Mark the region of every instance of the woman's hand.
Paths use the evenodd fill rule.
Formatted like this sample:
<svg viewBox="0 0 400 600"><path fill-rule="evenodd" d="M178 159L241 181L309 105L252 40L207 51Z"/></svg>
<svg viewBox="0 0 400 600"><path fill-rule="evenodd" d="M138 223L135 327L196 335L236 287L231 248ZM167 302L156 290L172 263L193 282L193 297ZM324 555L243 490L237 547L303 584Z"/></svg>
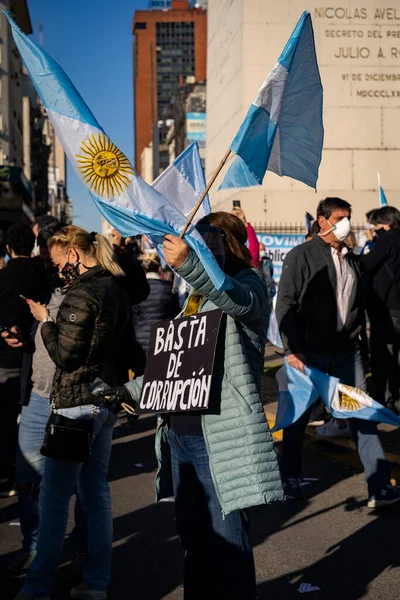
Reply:
<svg viewBox="0 0 400 600"><path fill-rule="evenodd" d="M176 236L169 234L165 236L163 246L164 252L164 256L166 261L171 267L176 268L180 267L184 263L188 256L190 251L188 246L184 240Z"/></svg>
<svg viewBox="0 0 400 600"><path fill-rule="evenodd" d="M247 221L243 209L239 207L236 207L231 210L231 214L235 215L237 217L242 221L245 226L247 226Z"/></svg>
<svg viewBox="0 0 400 600"><path fill-rule="evenodd" d="M28 305L34 318L41 322L43 322L46 317L49 316L49 312L47 308L43 305L39 303L37 303L32 300L28 300Z"/></svg>

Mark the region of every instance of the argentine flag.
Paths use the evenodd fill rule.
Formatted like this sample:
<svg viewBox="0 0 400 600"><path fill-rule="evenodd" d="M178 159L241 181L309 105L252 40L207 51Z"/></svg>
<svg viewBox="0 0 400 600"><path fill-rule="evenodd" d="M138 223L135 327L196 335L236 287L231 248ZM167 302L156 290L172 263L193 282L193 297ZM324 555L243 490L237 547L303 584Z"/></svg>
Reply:
<svg viewBox="0 0 400 600"><path fill-rule="evenodd" d="M380 173L378 171L378 187L379 199L379 203L380 207L387 206L388 206L388 202L385 195L384 191L381 185L380 177Z"/></svg>
<svg viewBox="0 0 400 600"><path fill-rule="evenodd" d="M273 431L287 427L299 419L318 397L321 397L333 417L339 419L357 418L396 426L400 426L400 417L374 400L363 391L351 386L340 383L340 380L311 367L305 367L305 373L300 372L289 365L285 358L285 365L276 375L279 387L277 419Z"/></svg>
<svg viewBox="0 0 400 600"><path fill-rule="evenodd" d="M159 176L151 185L166 198L172 204L188 219L206 187L206 182L197 141L195 141L182 152ZM193 223L197 223L202 218L211 212L208 194L204 199L201 206L195 216Z"/></svg>
<svg viewBox="0 0 400 600"><path fill-rule="evenodd" d="M59 139L72 165L78 176L88 189L97 207L106 220L124 236L146 234L160 246L166 234L179 235L187 220L186 216L180 209L188 204L192 198L194 207L197 191L192 190L191 195L187 195L190 184L190 175L186 179L187 183L181 185L181 189L176 189L173 203L155 188L145 183L135 171L128 159L110 139L103 130L66 74L54 60L23 33L7 11L3 11L9 20L16 45ZM231 284L215 260L200 234L191 226L184 238L200 259L217 289L227 289ZM177 198L184 186L185 200ZM196 170L196 177L202 177Z"/></svg>
<svg viewBox="0 0 400 600"><path fill-rule="evenodd" d="M285 365L275 375L279 387L278 398L278 407L275 424L272 430L274 432L283 429L296 422L304 413L315 402L318 397L318 393L311 381L308 367L305 373L292 369L285 360Z"/></svg>
<svg viewBox="0 0 400 600"><path fill-rule="evenodd" d="M316 56L311 16L306 10L302 15L276 64L262 85L230 147L237 155L227 172L219 189L261 185L266 171L272 171L278 175L291 177L315 188L317 180L323 145L323 130L322 113L323 91Z"/></svg>

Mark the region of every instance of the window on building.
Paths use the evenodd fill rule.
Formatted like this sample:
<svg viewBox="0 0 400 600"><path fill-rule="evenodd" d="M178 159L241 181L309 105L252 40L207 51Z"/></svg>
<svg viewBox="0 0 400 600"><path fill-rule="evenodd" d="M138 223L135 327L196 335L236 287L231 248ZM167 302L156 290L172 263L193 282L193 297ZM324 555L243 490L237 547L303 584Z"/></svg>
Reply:
<svg viewBox="0 0 400 600"><path fill-rule="evenodd" d="M147 23L145 22L137 22L135 25L135 30L134 30L136 33L136 30L146 30L147 28Z"/></svg>
<svg viewBox="0 0 400 600"><path fill-rule="evenodd" d="M158 112L160 117L164 118L168 118L172 116L171 100L179 88L181 81L185 79L188 75L195 75L194 48L194 23L190 22L171 22L169 23L156 23L156 45L158 48L156 66L157 64L157 82Z"/></svg>

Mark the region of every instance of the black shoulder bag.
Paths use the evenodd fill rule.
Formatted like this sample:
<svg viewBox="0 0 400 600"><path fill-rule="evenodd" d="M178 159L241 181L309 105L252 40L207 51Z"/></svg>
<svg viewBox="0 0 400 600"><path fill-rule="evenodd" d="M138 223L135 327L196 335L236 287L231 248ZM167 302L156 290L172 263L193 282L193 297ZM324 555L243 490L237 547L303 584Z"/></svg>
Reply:
<svg viewBox="0 0 400 600"><path fill-rule="evenodd" d="M78 462L85 462L90 458L93 426L93 419L87 419L83 420L73 419L57 414L53 402L52 409L46 428L42 447L40 451L42 455L54 459Z"/></svg>

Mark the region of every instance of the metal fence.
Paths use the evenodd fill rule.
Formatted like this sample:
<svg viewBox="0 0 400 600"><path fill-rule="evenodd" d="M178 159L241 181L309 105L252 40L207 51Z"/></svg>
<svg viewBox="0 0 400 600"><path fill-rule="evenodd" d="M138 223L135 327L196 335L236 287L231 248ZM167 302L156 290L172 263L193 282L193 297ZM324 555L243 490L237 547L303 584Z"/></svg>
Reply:
<svg viewBox="0 0 400 600"><path fill-rule="evenodd" d="M305 234L305 223L297 222L265 223L253 223L253 227L257 233L268 234ZM356 223L352 222L352 228L354 232L359 232L365 228L365 223Z"/></svg>

